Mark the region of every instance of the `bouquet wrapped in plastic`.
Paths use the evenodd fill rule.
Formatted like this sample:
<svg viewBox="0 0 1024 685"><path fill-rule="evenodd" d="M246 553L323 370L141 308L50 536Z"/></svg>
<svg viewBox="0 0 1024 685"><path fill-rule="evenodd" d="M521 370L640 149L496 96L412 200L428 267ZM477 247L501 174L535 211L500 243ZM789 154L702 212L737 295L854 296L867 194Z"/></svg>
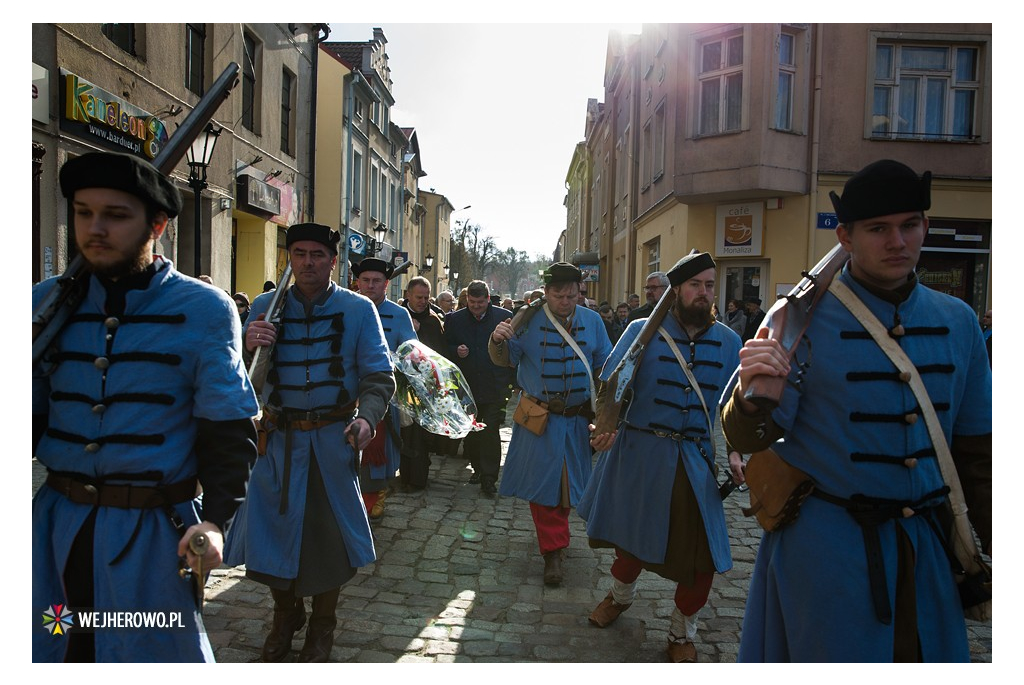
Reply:
<svg viewBox="0 0 1024 685"><path fill-rule="evenodd" d="M393 355L395 364L397 389L393 400L398 407L402 425L410 425L413 421L431 433L454 438L462 438L472 431L481 430L486 426L474 420L477 409L468 384L459 367L442 355L417 340L409 340L399 346Z"/></svg>

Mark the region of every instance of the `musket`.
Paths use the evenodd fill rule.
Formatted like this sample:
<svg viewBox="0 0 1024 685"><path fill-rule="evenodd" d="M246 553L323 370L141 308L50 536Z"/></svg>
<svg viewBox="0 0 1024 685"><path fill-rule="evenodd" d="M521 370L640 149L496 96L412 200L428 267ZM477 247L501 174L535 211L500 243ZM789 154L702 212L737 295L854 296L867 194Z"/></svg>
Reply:
<svg viewBox="0 0 1024 685"><path fill-rule="evenodd" d="M256 395L260 395L268 373L273 346L256 346L248 373ZM277 326L280 322L283 312L286 295L292 275L292 267L289 261L271 298L264 320Z"/></svg>
<svg viewBox="0 0 1024 685"><path fill-rule="evenodd" d="M38 363L84 298L89 274L84 257L79 252L33 312L32 324L33 332L33 364ZM240 70L238 63L232 61L169 139L153 160L153 166L165 175L169 175L184 156L190 146L209 122L220 105L227 98Z"/></svg>
<svg viewBox="0 0 1024 685"><path fill-rule="evenodd" d="M849 253L838 243L809 272L802 272L803 278L785 297L776 301L766 314L762 325L767 325L769 330L768 339L777 340L791 360L797 347L808 327L818 304L834 278L849 259ZM759 375L751 378L743 398L765 410L770 411L778 406L787 383L786 376Z"/></svg>
<svg viewBox="0 0 1024 685"><path fill-rule="evenodd" d="M546 302L546 298L542 296L532 301L527 305L520 308L513 316L509 322L513 329L513 335L515 335L526 326L533 316L539 312ZM501 367L509 366L508 349L505 345L497 345L488 335L488 354L492 362Z"/></svg>
<svg viewBox="0 0 1024 685"><path fill-rule="evenodd" d="M673 288L669 287L664 292L651 314L645 321L640 331L616 366L601 392L603 401L599 403L597 415L594 422L595 427L594 436L616 431L624 396L631 385L636 370L649 343L676 301L676 294Z"/></svg>

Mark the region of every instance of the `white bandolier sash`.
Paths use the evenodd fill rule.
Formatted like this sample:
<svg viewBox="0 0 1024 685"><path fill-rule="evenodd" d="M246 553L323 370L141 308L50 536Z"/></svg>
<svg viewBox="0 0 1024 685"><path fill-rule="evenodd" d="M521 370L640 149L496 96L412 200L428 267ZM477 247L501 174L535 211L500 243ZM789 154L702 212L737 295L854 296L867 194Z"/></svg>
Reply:
<svg viewBox="0 0 1024 685"><path fill-rule="evenodd" d="M543 310L548 319L582 362L587 372L588 379L590 390L590 402L591 408L596 414L596 394L592 370L584 354L575 341L558 321L551 312L547 303L543 304Z"/></svg>
<svg viewBox="0 0 1024 685"><path fill-rule="evenodd" d="M932 403L918 371L913 363L899 345L889 334L887 329L850 288L836 278L828 288L863 326L893 363L903 378L909 378L908 383L918 402L937 456L942 476L950 491L949 496L955 523L953 534L953 552L968 575L979 572L989 573L988 565L981 559L967 515L967 508L960 482L951 453ZM991 601L980 611L991 616Z"/></svg>
<svg viewBox="0 0 1024 685"><path fill-rule="evenodd" d="M676 358L693 389L699 399L704 412L707 424L708 438L711 445L711 463L716 464L716 456L715 443L710 415L698 383L691 371L688 364L684 359L681 352L669 333L665 330L663 326L659 326L658 332L667 343Z"/></svg>

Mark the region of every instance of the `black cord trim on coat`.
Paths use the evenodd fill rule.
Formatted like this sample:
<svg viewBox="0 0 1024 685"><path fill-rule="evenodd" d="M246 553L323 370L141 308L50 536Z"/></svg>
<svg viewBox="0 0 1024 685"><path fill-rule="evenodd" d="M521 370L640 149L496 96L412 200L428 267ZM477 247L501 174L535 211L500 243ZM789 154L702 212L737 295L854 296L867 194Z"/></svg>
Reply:
<svg viewBox="0 0 1024 685"><path fill-rule="evenodd" d="M568 374L541 374L541 379L557 379L577 377L585 377L589 374L583 371L579 371Z"/></svg>
<svg viewBox="0 0 1024 685"><path fill-rule="evenodd" d="M158 445L164 444L165 438L163 434L147 435L115 434L94 438L90 438L52 428L48 428L46 432L48 436L67 442L82 444L96 443L101 445L112 444Z"/></svg>
<svg viewBox="0 0 1024 685"><path fill-rule="evenodd" d="M106 356L110 364L129 362L147 362L177 366L181 364L182 360L181 356L176 354L140 352L119 353ZM82 362L93 365L98 357L97 354L73 351L63 351L54 354L52 359L55 364L66 361Z"/></svg>
<svg viewBox="0 0 1024 685"><path fill-rule="evenodd" d="M186 322L186 314L152 315L133 315L121 314L113 317L117 319L120 324L181 324ZM100 313L83 313L73 315L68 319L68 323L102 323L111 318L111 315Z"/></svg>
<svg viewBox="0 0 1024 685"><path fill-rule="evenodd" d="M288 385L284 384L275 386L275 390L282 390L303 391L321 387L333 387L344 386L343 381L337 380L324 380L326 381L310 382L300 385Z"/></svg>
<svg viewBox="0 0 1024 685"><path fill-rule="evenodd" d="M108 406L118 402L146 403L166 405L173 405L175 399L172 395L152 393L120 393L111 395L98 399L92 398L84 394L55 391L50 396L51 401L79 402L92 405L101 404Z"/></svg>
<svg viewBox="0 0 1024 685"><path fill-rule="evenodd" d="M874 454L854 452L850 454L851 461L858 462L884 463L903 466L906 459L911 458L919 459L928 458L936 458L936 454L933 448L926 448L908 455L896 455Z"/></svg>

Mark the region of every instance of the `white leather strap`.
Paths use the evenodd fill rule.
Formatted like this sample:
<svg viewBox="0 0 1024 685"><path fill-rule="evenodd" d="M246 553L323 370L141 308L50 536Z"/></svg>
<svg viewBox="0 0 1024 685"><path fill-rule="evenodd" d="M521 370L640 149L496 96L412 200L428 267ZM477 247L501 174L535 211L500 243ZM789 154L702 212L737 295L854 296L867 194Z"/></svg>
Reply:
<svg viewBox="0 0 1024 685"><path fill-rule="evenodd" d="M693 390L697 395L705 414L709 439L712 450L711 462L716 464L715 443L710 415L698 383L678 347L669 333L665 330L663 326L659 326L658 332L667 343L676 358L688 380Z"/></svg>
<svg viewBox="0 0 1024 685"><path fill-rule="evenodd" d="M592 410L596 412L596 393L592 370L584 354L575 341L558 321L551 312L547 303L543 304L543 310L548 319L582 362L586 369L590 388L590 402Z"/></svg>

